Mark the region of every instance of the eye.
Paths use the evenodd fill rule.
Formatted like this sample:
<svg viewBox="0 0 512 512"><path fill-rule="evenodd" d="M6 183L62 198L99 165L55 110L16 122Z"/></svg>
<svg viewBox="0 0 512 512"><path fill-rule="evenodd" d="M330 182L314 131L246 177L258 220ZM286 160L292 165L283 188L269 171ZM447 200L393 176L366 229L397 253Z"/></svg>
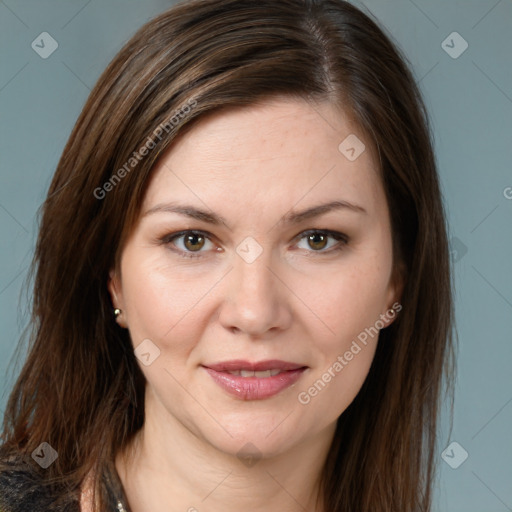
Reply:
<svg viewBox="0 0 512 512"><path fill-rule="evenodd" d="M328 230L311 230L300 234L300 241L297 247L308 250L311 249L313 250L308 252L331 252L331 250L341 250L348 242L348 237L342 233ZM306 247L300 247L300 243L304 240L307 245Z"/></svg>
<svg viewBox="0 0 512 512"><path fill-rule="evenodd" d="M169 248L174 251L185 257L199 257L204 247L206 251L214 249L214 244L212 243L208 234L200 231L184 231L168 235L162 239L163 244L174 246Z"/></svg>
<svg viewBox="0 0 512 512"><path fill-rule="evenodd" d="M204 253L212 250L217 251L222 251L211 240L211 234L200 231L186 230L180 232L167 235L161 239L162 243L181 256L191 258L195 258L199 257ZM317 229L304 232L298 235L299 242L296 246L300 249L305 249L311 253L328 253L343 249L349 240L348 236L336 231L322 230ZM299 246L304 241L308 245L305 247Z"/></svg>

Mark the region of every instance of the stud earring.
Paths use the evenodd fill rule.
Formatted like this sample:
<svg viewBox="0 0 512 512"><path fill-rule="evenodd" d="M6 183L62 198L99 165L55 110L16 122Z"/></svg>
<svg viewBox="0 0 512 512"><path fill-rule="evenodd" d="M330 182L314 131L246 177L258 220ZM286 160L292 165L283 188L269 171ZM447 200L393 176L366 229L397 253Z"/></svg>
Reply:
<svg viewBox="0 0 512 512"><path fill-rule="evenodd" d="M114 315L116 319L120 316L122 312L121 309L117 308L115 308L114 311Z"/></svg>

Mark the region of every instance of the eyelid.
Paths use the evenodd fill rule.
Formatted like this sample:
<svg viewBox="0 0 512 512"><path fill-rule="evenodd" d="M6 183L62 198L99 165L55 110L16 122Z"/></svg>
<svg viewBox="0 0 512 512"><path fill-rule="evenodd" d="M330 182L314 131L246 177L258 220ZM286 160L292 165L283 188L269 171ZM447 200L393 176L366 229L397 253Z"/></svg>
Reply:
<svg viewBox="0 0 512 512"><path fill-rule="evenodd" d="M338 244L326 250L316 250L307 251L308 253L317 254L329 254L341 249L344 246L348 244L350 237L343 233L333 230L316 228L312 228L301 232L291 240L295 243L312 234L323 234L338 241ZM200 235L214 243L215 236L208 232L198 229L188 229L168 234L160 238L160 242L165 245L171 245L176 239L189 234L196 234ZM192 258L201 256L204 251L184 251L174 247L171 251L175 252L184 257Z"/></svg>
<svg viewBox="0 0 512 512"><path fill-rule="evenodd" d="M346 243L349 241L349 237L345 234L334 230L314 228L315 229L310 229L303 231L296 236L293 240L299 240L305 237L313 234L317 234L317 233L326 235L337 240L342 241Z"/></svg>
<svg viewBox="0 0 512 512"><path fill-rule="evenodd" d="M160 242L165 245L171 245L175 240L187 235L192 234L196 234L200 235L214 243L212 240L216 238L209 232L198 229L188 229L168 234L161 238L160 237ZM184 251L176 247L169 249L183 257L191 258L200 257L204 251Z"/></svg>
<svg viewBox="0 0 512 512"><path fill-rule="evenodd" d="M318 250L298 249L305 251L305 255L308 257L312 257L326 255L324 256L331 255L344 249L348 244L350 240L350 237L344 233L332 230L315 228L313 229L306 230L300 233L294 239L297 243L310 235L319 234L325 235L330 238L332 238L338 242L327 249Z"/></svg>

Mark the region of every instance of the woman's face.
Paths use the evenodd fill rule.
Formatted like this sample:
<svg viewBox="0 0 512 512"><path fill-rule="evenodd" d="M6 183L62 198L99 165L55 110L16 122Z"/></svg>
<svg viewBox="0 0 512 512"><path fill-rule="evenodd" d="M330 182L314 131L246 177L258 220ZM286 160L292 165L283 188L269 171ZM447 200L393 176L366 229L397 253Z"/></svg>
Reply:
<svg viewBox="0 0 512 512"><path fill-rule="evenodd" d="M156 420L162 428L179 429L227 453L237 454L247 443L265 456L275 455L321 437L332 436L336 420L355 397L367 375L377 345L376 329L392 323L391 307L400 295L392 280L392 245L388 207L368 140L364 150L361 133L343 112L326 103L315 105L293 99L282 99L247 108L226 110L203 119L160 160L148 188L139 221L123 249L120 272L113 274L109 286L115 306L123 309L118 321L128 329L147 382L146 419Z"/></svg>

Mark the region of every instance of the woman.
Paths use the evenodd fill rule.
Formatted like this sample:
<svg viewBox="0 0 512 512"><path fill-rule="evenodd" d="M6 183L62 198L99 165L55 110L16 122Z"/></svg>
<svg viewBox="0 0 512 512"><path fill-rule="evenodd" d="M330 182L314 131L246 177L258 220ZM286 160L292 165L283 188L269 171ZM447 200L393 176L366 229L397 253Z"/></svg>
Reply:
<svg viewBox="0 0 512 512"><path fill-rule="evenodd" d="M427 511L431 508L437 421L444 376L449 384L452 368L452 298L446 230L441 195L424 107L413 79L398 51L371 19L345 1L283 0L192 0L170 9L140 29L109 65L92 92L64 150L44 205L35 257L33 331L30 352L10 398L4 420L0 510L152 510L212 510Z"/></svg>

